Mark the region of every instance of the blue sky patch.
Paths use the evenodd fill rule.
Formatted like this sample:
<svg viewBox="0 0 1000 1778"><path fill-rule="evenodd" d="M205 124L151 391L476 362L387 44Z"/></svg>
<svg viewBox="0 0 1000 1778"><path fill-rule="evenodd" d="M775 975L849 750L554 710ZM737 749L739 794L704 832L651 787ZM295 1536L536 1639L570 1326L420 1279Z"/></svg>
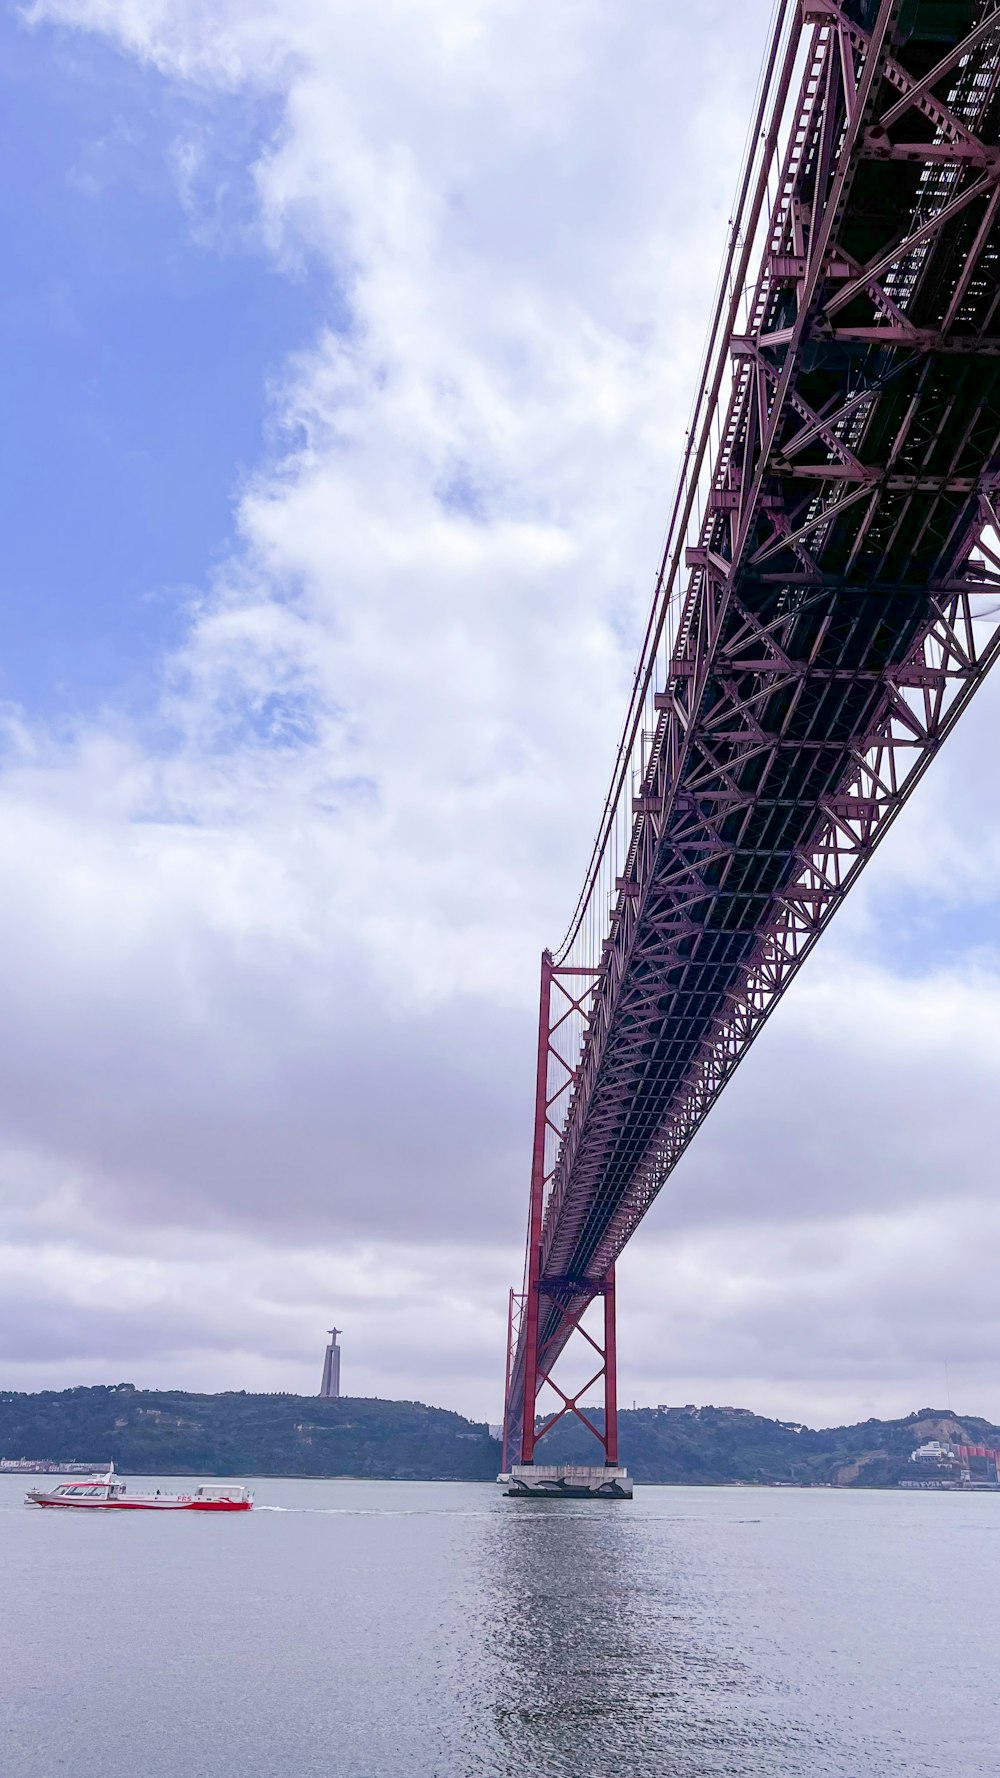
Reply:
<svg viewBox="0 0 1000 1778"><path fill-rule="evenodd" d="M290 352L309 343L336 304L328 273L313 264L290 275L269 261L255 234L250 166L279 125L277 104L258 95L199 95L129 61L98 40L27 28L8 13L0 17L0 151L11 174L0 195L5 271L0 290L4 377L1 474L5 508L0 593L4 613L0 697L13 698L33 715L72 718L110 699L143 707L159 657L183 634L187 604L232 542L232 506L242 478L264 455L269 414L267 387ZM182 194L177 168L183 145L196 143L199 172L194 196Z"/></svg>

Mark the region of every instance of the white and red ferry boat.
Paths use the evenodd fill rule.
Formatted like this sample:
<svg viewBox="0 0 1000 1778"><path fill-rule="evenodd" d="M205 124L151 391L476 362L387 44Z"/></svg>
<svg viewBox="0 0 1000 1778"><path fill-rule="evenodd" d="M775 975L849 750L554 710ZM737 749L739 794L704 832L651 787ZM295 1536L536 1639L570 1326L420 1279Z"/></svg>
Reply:
<svg viewBox="0 0 1000 1778"><path fill-rule="evenodd" d="M24 1503L44 1507L67 1508L77 1510L139 1510L217 1512L243 1512L252 1509L253 1495L247 1487L237 1484L200 1485L192 1494L166 1494L158 1490L152 1494L128 1494L126 1485L117 1477L113 1464L106 1473L85 1479L63 1481L51 1489L30 1489Z"/></svg>

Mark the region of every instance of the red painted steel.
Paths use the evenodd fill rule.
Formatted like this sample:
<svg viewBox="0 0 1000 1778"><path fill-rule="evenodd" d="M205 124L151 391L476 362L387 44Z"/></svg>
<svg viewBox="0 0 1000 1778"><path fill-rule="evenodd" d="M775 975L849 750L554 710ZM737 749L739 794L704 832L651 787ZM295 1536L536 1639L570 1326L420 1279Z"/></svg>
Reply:
<svg viewBox="0 0 1000 1778"><path fill-rule="evenodd" d="M610 1467L618 1466L617 1380L615 1273L612 1266L604 1285L605 1426L604 1446L606 1464Z"/></svg>
<svg viewBox="0 0 1000 1778"><path fill-rule="evenodd" d="M538 1362L539 1284L545 1179L545 1144L548 1107L548 1079L550 1044L552 973L552 955L547 950L542 954L536 1077L536 1095L526 1262L525 1301L523 1320L525 1365L524 1394L533 1407L538 1392ZM524 1464L532 1464L535 1440L534 1411L522 1415L520 1460Z"/></svg>
<svg viewBox="0 0 1000 1778"><path fill-rule="evenodd" d="M617 1463L609 1451L617 1451L617 1421L615 1397L615 1307L613 1267L596 1292L604 1296L604 1347L579 1323L586 1304L577 1314L564 1314L566 1339L575 1331L594 1348L601 1360L600 1368L572 1398L563 1391L549 1367L540 1364L538 1335L544 1307L551 1313L561 1313L560 1302L573 1287L562 1280L542 1277L542 1227L551 1171L546 1165L546 1141L561 1128L553 1119L553 1109L573 1084L553 1040L567 1021L580 1014L594 971L557 969L548 950L541 958L535 1107L530 1204L523 1293L518 1299L512 1289L509 1300L507 1370L502 1464L506 1472L511 1443L509 1412L514 1346L515 1301L521 1304L517 1350L523 1351L523 1398L531 1407L520 1416L520 1463L531 1466L538 1439L569 1412L579 1417L605 1447L607 1463ZM604 1433L579 1410L579 1396L603 1378L605 1386L605 1429ZM536 1410L539 1394L547 1384L563 1404L536 1429ZM582 976L587 985L582 994L564 983ZM552 1063L563 1077L550 1092ZM561 996L558 1013L553 1006L553 988Z"/></svg>
<svg viewBox="0 0 1000 1778"><path fill-rule="evenodd" d="M507 1473L509 1465L509 1451L510 1445L508 1408L512 1367L514 1351L515 1325L515 1292L512 1286L509 1293L507 1331L506 1366L503 1427L502 1432L502 1454L501 1467L503 1473Z"/></svg>
<svg viewBox="0 0 1000 1778"><path fill-rule="evenodd" d="M572 1395L563 1389L553 1373L552 1364L547 1368L537 1360L533 1376L534 1390L530 1380L525 1393L524 1427L530 1427L530 1440L522 1435L522 1451L529 1450L532 1455L522 1457L522 1463L531 1464L537 1442L568 1414L577 1418L604 1448L606 1467L617 1467L618 1458L616 1376L615 1287L613 1269L593 1294L603 1296L603 1344L581 1323L590 1300L575 1310L567 1307L567 1299L574 1294L572 1281L538 1278L533 1287L540 1306L544 1300L563 1323L564 1342L575 1334L593 1349L599 1360L598 1367ZM599 1425L580 1405L581 1399L599 1384L603 1384L604 1403L603 1424ZM547 1386L561 1403L537 1424L537 1398ZM554 1357L561 1356L563 1348L561 1344Z"/></svg>
<svg viewBox="0 0 1000 1778"><path fill-rule="evenodd" d="M509 1366L507 1428L533 1457L537 1394L592 1299L603 1292L610 1320L601 1357L606 1389L614 1393L613 1264L725 1084L1000 653L1000 7L982 0L807 0L782 4L767 55L666 545L614 772L583 890L565 940L544 965L524 1309Z"/></svg>

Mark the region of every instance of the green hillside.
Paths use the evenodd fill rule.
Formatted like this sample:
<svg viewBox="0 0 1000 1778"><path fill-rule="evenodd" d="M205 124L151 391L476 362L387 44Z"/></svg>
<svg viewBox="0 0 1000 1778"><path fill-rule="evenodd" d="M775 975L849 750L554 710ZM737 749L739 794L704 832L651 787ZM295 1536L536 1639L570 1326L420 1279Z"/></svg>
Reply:
<svg viewBox="0 0 1000 1778"><path fill-rule="evenodd" d="M895 1486L907 1473L911 1450L929 1438L1000 1447L1000 1428L978 1417L956 1416L947 1410L924 1409L896 1421L869 1420L855 1425L820 1430L759 1417L747 1409L708 1406L624 1411L619 1414L620 1458L638 1482L713 1484L739 1482L817 1484L848 1486ZM537 1447L536 1460L593 1462L600 1449L581 1425L563 1420ZM596 1424L604 1425L600 1409L586 1410Z"/></svg>
<svg viewBox="0 0 1000 1778"><path fill-rule="evenodd" d="M0 1456L114 1462L123 1473L334 1475L381 1478L493 1480L499 1455L486 1426L469 1422L457 1414L418 1403L355 1398L334 1400L279 1394L226 1393L208 1396L177 1391L143 1391L125 1384L32 1394L0 1392Z"/></svg>
<svg viewBox="0 0 1000 1778"><path fill-rule="evenodd" d="M114 1462L123 1473L253 1474L493 1481L500 1466L500 1447L485 1427L451 1412L417 1403L354 1398L333 1401L282 1394L194 1394L178 1391L143 1391L125 1384L32 1394L0 1392L0 1457ZM926 1408L903 1419L816 1430L758 1416L745 1409L709 1406L623 1411L619 1417L621 1458L638 1482L702 1484L745 1483L893 1486L907 1474L910 1451L928 1438L1000 1446L1000 1428L980 1418ZM538 1446L537 1461L597 1462L601 1450L580 1424L565 1420Z"/></svg>

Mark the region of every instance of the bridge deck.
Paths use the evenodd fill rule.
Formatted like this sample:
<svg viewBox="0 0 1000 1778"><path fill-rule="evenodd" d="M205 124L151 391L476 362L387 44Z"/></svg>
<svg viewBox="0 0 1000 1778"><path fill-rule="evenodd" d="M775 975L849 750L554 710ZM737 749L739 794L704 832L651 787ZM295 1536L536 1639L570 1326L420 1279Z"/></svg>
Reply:
<svg viewBox="0 0 1000 1778"><path fill-rule="evenodd" d="M597 970L546 1198L536 1277L542 1288L537 1351L549 1364L763 1022L996 655L997 562L979 547L1000 472L1000 9L971 1L807 0L780 22L771 55L766 136L755 183L751 166L730 252L731 300L702 383L700 443L687 494L701 476L704 522L675 523L658 597L677 614L672 646L658 692L653 654L643 670L654 708L645 744L630 742L618 782L630 832L599 957L584 955L581 920L558 959ZM510 1417L518 1420L525 1384L524 1332L511 1372ZM607 857L599 856L588 892L591 908L608 887ZM767 211L767 169L778 196Z"/></svg>

